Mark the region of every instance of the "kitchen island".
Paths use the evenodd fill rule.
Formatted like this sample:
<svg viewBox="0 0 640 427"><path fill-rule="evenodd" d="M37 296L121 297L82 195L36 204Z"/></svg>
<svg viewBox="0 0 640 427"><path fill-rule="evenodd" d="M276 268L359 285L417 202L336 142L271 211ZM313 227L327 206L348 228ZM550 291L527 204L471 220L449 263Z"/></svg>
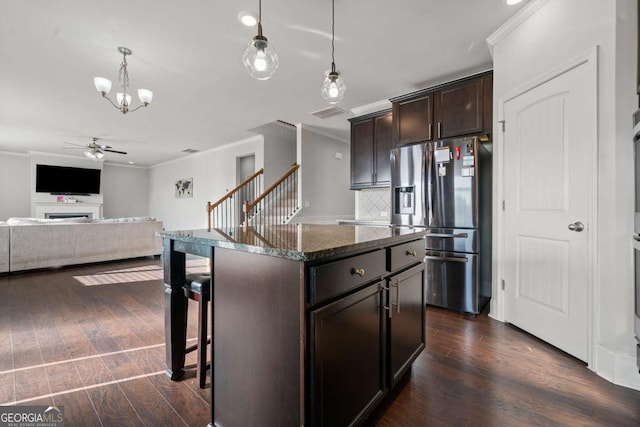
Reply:
<svg viewBox="0 0 640 427"><path fill-rule="evenodd" d="M162 231L165 286L165 336L167 347L167 376L179 380L183 374L187 300L182 289L185 279L185 254L194 254L211 259L212 424L219 426L345 426L362 422L407 371L424 347L424 230L410 228L327 225L288 224L284 225L230 229Z"/></svg>

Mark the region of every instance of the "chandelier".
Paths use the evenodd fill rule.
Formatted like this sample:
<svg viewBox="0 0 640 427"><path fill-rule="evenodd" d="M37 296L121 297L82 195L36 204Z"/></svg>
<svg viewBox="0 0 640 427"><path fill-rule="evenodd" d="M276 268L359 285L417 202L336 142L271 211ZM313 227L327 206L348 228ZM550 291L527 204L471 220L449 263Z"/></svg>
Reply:
<svg viewBox="0 0 640 427"><path fill-rule="evenodd" d="M127 68L128 64L126 59L127 55L132 55L132 51L125 47L118 47L118 51L123 55L123 59L119 69L118 79L123 91L116 94L116 104L107 96L111 88L112 84L111 80L101 77L94 77L94 84L98 92L114 106L124 114L135 111L142 107L147 107L152 100L153 94L152 90L142 89L138 89L138 98L142 104L133 109L130 109L131 95L126 92L129 85L129 77Z"/></svg>

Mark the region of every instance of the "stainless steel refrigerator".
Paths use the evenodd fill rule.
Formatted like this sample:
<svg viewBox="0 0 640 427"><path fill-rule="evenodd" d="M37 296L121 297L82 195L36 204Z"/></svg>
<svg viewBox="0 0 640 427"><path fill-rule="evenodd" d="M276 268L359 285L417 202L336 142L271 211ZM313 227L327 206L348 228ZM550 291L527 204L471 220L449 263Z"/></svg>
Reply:
<svg viewBox="0 0 640 427"><path fill-rule="evenodd" d="M425 282L427 303L473 314L480 313L491 297L491 193L492 189L491 144L479 142L475 136L431 142L392 149L391 157L392 183L392 224L427 228L425 266Z"/></svg>

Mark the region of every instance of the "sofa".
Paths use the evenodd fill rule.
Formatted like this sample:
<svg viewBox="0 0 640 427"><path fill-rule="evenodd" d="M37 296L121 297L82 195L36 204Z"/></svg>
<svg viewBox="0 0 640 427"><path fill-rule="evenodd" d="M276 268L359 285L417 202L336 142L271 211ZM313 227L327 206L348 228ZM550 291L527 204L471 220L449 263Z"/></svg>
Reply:
<svg viewBox="0 0 640 427"><path fill-rule="evenodd" d="M10 218L6 223L0 224L0 273L71 265L157 255L162 254L162 239L156 234L162 230L162 222L148 217L89 220L85 218L78 218L47 220L30 218Z"/></svg>
<svg viewBox="0 0 640 427"><path fill-rule="evenodd" d="M0 222L0 273L9 272L9 239L10 227L4 222Z"/></svg>

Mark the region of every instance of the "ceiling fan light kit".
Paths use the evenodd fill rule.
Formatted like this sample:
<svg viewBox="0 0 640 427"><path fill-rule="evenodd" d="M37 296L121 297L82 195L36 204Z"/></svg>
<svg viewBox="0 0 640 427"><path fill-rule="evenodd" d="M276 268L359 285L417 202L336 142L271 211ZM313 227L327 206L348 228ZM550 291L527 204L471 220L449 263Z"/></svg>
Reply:
<svg viewBox="0 0 640 427"><path fill-rule="evenodd" d="M153 96L153 91L146 89L138 89L138 98L142 104L133 109L130 108L132 97L127 91L129 84L128 65L126 57L132 55L132 51L125 47L118 47L118 51L123 55L123 59L119 69L118 79L123 91L116 94L116 104L107 96L111 89L112 83L110 80L103 77L94 77L94 83L96 90L116 108L124 114L138 110L139 108L146 107L151 103Z"/></svg>
<svg viewBox="0 0 640 427"><path fill-rule="evenodd" d="M276 51L263 34L262 30L261 11L261 0L259 0L258 27L258 33L248 44L243 55L243 65L251 76L259 80L265 80L270 78L275 72L279 65L279 59Z"/></svg>
<svg viewBox="0 0 640 427"><path fill-rule="evenodd" d="M91 160L95 161L99 161L104 159L104 153L101 151L96 150L98 149L91 149L88 151L84 151L84 155Z"/></svg>

